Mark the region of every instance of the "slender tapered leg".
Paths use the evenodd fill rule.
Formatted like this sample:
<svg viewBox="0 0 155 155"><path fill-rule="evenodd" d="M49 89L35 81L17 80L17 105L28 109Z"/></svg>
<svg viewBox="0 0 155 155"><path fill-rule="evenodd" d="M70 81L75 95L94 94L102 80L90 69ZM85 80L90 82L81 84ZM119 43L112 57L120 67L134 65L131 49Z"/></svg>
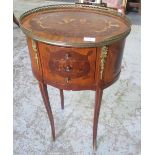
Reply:
<svg viewBox="0 0 155 155"><path fill-rule="evenodd" d="M64 109L64 98L63 89L59 89L60 91L61 103L61 108Z"/></svg>
<svg viewBox="0 0 155 155"><path fill-rule="evenodd" d="M42 96L45 106L45 107L47 111L50 122L52 132L53 140L55 140L55 129L53 116L50 104L48 95L47 86L47 85L41 82L39 82L39 85Z"/></svg>
<svg viewBox="0 0 155 155"><path fill-rule="evenodd" d="M98 89L96 90L95 103L94 115L93 130L93 148L96 149L97 147L97 141L96 138L97 140L97 135L98 121L100 109L102 97L103 91L102 89Z"/></svg>

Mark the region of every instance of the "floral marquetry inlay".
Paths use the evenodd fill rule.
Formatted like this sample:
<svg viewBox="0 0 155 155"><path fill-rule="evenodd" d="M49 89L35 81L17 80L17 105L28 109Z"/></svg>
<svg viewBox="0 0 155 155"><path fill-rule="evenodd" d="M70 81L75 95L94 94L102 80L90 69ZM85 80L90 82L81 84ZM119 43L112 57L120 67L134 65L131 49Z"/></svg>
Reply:
<svg viewBox="0 0 155 155"><path fill-rule="evenodd" d="M82 47L100 47L104 45L104 43L109 44L114 41L117 41L120 37L122 38L128 34L130 30L128 20L122 16L121 16L115 11L110 10L106 8L97 6L77 5L60 5L56 6L41 7L27 12L23 15L21 19L24 19L21 23L24 32L39 41L49 43L49 44L62 46L63 45L67 46ZM83 38L93 38L93 40L86 40ZM30 20L25 20L28 18Z"/></svg>
<svg viewBox="0 0 155 155"><path fill-rule="evenodd" d="M35 25L35 23L38 27L38 29L44 29L45 31L48 30L48 31L51 30L53 25L55 24L63 26L68 25L66 26L70 25L75 28L75 30L79 28L80 25L82 27L86 26L91 27L92 31L93 30L94 25L89 19L82 17L78 17L78 16L74 18L70 18L69 16L64 16L66 17L62 18L56 22L54 24L53 22L49 23L49 22L51 19L52 13L51 15L42 16L39 18L35 18L30 22ZM93 33L96 32L94 33L99 33L104 32L108 30L113 29L113 30L119 28L119 23L112 23L114 22L107 20L109 19L102 19L102 26L98 29L94 30Z"/></svg>
<svg viewBox="0 0 155 155"><path fill-rule="evenodd" d="M31 26L40 31L48 32L52 34L59 35L72 36L76 36L83 37L84 33L85 32L87 36L91 36L90 37L94 36L94 34L100 36L104 34L105 36L107 31L112 32L119 30L120 24L119 22L109 20L109 18L101 18L102 16L97 14L98 18L90 18L91 14L91 12L89 16L86 12L63 12L57 12L57 14L53 13L49 14L45 14L39 15L35 17L31 20ZM67 29L70 27L70 30L74 30L74 32ZM67 32L63 30L68 30ZM97 25L99 24L100 26Z"/></svg>

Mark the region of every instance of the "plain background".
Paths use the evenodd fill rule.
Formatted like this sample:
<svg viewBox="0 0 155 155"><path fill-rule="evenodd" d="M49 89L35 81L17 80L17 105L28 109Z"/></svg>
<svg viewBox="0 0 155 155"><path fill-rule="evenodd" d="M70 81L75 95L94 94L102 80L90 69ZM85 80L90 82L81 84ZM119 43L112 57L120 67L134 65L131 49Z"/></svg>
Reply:
<svg viewBox="0 0 155 155"><path fill-rule="evenodd" d="M155 1L151 0L148 1L142 0L142 41L141 46L142 44L142 55L141 59L142 63L141 71L142 71L141 81L142 87L141 91L142 101L142 155L151 155L155 154L154 144L155 134L155 37L155 12L154 14L155 6ZM13 154L13 0L0 0L0 155L9 155Z"/></svg>

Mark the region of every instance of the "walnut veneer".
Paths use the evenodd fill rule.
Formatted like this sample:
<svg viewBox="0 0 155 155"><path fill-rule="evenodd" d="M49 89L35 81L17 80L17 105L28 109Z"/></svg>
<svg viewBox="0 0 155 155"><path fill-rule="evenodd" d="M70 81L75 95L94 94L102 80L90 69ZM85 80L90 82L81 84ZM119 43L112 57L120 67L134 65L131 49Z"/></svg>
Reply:
<svg viewBox="0 0 155 155"><path fill-rule="evenodd" d="M40 89L50 121L52 130L53 139L55 139L55 131L54 122L47 91L47 85L50 85L60 89L61 103L62 110L64 108L64 101L63 90L96 90L94 115L93 132L93 145L96 149L96 143L98 120L103 90L115 82L118 78L120 74L123 51L126 36L130 33L130 24L128 20L112 10L102 7L82 5L57 5L55 6L49 6L33 9L23 14L20 19L20 26L27 38L33 73L39 82Z"/></svg>

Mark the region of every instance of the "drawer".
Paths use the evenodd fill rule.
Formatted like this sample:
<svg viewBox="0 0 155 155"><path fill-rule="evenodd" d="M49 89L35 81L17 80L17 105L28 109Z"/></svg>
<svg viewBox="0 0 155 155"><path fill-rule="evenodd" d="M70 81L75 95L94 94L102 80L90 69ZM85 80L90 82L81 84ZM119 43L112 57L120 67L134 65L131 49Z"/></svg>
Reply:
<svg viewBox="0 0 155 155"><path fill-rule="evenodd" d="M58 83L66 85L70 85L70 84L74 85L83 86L87 86L93 84L94 84L95 78L96 52L96 48L69 48L59 47L48 45L43 44L40 48L40 52L42 65L43 71L43 76L44 80L48 83Z"/></svg>

